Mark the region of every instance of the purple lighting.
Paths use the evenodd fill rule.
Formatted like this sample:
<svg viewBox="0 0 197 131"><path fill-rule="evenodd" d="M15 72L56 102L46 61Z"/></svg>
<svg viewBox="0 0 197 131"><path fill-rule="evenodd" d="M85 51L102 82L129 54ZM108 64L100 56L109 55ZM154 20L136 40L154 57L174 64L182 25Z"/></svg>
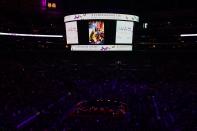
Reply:
<svg viewBox="0 0 197 131"><path fill-rule="evenodd" d="M31 116L30 117L19 124L18 124L16 128L19 129L23 127L25 125L33 121L34 119L35 121L35 117L36 119L39 114L40 116L40 112L37 112L37 113Z"/></svg>
<svg viewBox="0 0 197 131"><path fill-rule="evenodd" d="M47 4L46 0L41 0L41 9L44 10L46 9L46 2Z"/></svg>

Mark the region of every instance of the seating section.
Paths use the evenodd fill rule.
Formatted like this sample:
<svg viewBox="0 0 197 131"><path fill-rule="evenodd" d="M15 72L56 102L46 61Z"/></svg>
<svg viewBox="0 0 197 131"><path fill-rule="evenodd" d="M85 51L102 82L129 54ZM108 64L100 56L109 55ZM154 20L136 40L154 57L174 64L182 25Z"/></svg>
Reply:
<svg viewBox="0 0 197 131"><path fill-rule="evenodd" d="M112 124L110 129L120 130L124 128L126 130L189 130L193 131L197 129L195 122L197 115L196 110L197 106L196 101L197 85L196 80L197 76L196 63L193 59L195 54L178 54L174 55L168 54L145 54L131 55L126 57L120 53L118 57L107 54L97 55L96 60L94 55L83 55L75 56L55 53L41 54L33 53L25 54L23 51L22 53L2 55L0 69L0 93L1 105L0 114L0 127L4 129L26 129L39 130L62 128L73 130L77 129L92 130L102 130L107 129L109 123L101 122L104 116L92 117L80 121L77 117L73 119L77 123L78 127L63 122L67 118L67 114L74 108L77 103L84 100L88 101L100 99L113 100L121 101L127 104L128 108L124 117L120 122L120 127L116 127L117 121L111 117L109 119ZM96 121L92 124L87 124L91 121ZM101 59L105 56L105 60Z"/></svg>

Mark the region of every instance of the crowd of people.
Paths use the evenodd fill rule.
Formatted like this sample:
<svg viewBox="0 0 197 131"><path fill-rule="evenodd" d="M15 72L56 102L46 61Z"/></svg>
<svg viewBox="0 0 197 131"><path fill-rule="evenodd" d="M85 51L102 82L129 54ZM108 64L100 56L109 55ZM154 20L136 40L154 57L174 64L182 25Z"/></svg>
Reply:
<svg viewBox="0 0 197 131"><path fill-rule="evenodd" d="M105 57L108 54L98 55L96 61L94 56L89 55L72 57L72 53L67 56L67 54L57 55L57 51L55 54L51 53L47 54L29 54L19 53L14 55L2 53L1 57L0 72L0 97L1 101L0 106L0 129L30 129L34 130L41 129L55 129L62 126L67 113L79 102L84 100L88 101L92 100L101 99L118 100L128 104L127 120L128 124L124 130L158 130L181 131L186 130L195 131L197 127L195 122L197 117L196 86L196 80L197 76L196 63L192 58L193 54L188 55L152 54L130 54L132 59L129 59L129 56L121 58L121 52L118 57ZM108 125L102 124L102 126L92 126L84 128L87 130L95 128L95 130L103 129ZM68 130L74 130L71 126ZM101 60L104 56L105 60ZM116 130L121 129L116 127Z"/></svg>

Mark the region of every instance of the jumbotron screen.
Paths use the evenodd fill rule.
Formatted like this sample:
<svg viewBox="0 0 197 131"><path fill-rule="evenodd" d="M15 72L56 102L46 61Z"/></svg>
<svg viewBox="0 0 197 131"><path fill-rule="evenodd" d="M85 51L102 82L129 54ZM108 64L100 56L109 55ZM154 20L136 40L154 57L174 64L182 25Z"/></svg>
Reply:
<svg viewBox="0 0 197 131"><path fill-rule="evenodd" d="M88 14L80 14L65 16L64 20L65 24L66 32L66 43L71 46L71 51L132 51L133 35L133 33L134 23L139 21L139 16L121 14L103 13L90 13Z"/></svg>

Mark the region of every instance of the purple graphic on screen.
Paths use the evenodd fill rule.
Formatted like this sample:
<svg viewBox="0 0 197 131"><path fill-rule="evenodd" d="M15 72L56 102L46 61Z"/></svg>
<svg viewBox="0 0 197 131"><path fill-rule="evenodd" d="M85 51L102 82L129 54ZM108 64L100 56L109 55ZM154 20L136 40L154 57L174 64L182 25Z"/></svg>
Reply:
<svg viewBox="0 0 197 131"><path fill-rule="evenodd" d="M106 51L111 49L108 47L103 47L102 46L101 51Z"/></svg>
<svg viewBox="0 0 197 131"><path fill-rule="evenodd" d="M79 15L75 15L74 19L79 19L81 17Z"/></svg>

